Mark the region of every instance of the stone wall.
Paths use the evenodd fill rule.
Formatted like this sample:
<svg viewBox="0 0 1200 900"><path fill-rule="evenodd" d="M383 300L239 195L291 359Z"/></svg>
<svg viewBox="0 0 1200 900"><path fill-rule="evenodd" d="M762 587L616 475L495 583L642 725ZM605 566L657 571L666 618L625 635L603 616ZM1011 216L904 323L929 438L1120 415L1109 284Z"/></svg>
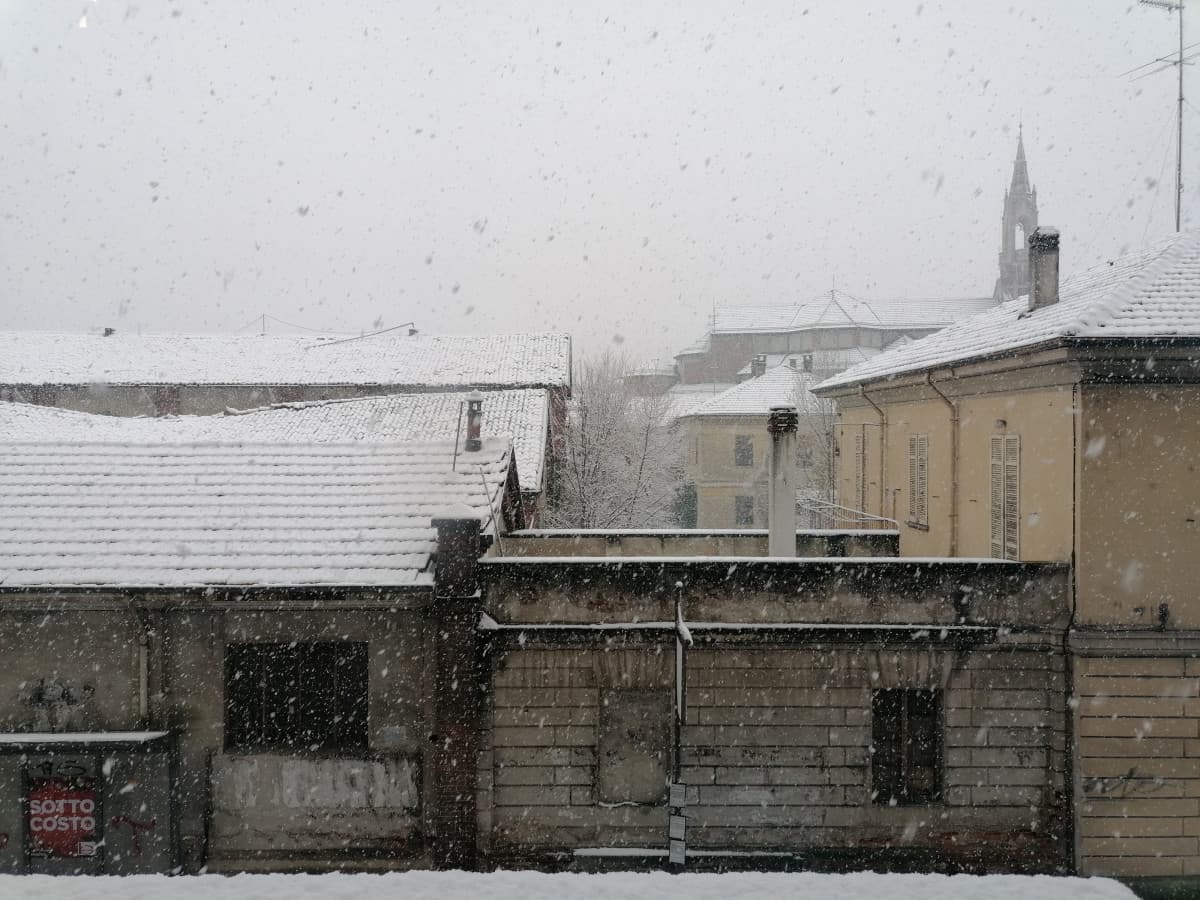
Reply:
<svg viewBox="0 0 1200 900"><path fill-rule="evenodd" d="M1052 871L1067 867L1066 816L1065 699L1062 648L1027 639L966 651L835 644L818 647L705 644L689 653L681 777L687 786L689 847L718 851L785 851L819 865L857 864ZM660 693L670 704L674 655L667 643L607 641L608 646L553 646L527 634L524 648L511 643L496 671L486 751L481 758L480 819L485 847L495 860L543 864L582 848L665 848L667 816L663 797L644 802L602 796L606 698L621 690ZM944 696L943 801L931 805L890 807L872 802L871 691L880 687L937 688Z"/></svg>

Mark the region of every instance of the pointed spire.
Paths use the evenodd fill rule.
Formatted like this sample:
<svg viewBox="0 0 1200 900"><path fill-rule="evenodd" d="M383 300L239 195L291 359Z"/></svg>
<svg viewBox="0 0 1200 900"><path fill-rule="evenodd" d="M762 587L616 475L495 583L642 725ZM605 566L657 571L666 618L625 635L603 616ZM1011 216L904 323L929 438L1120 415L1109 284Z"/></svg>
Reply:
<svg viewBox="0 0 1200 900"><path fill-rule="evenodd" d="M1023 138L1023 126L1019 125L1017 154L1014 163L1012 182L1010 190L1011 193L1030 193L1030 187Z"/></svg>

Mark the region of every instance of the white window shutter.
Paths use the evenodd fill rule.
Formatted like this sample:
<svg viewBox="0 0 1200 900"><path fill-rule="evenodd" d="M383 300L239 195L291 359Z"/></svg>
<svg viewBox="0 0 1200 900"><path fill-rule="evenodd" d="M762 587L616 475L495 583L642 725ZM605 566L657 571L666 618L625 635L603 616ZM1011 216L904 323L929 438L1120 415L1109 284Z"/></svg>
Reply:
<svg viewBox="0 0 1200 900"><path fill-rule="evenodd" d="M917 436L911 434L908 439L908 501L909 513L908 518L910 522L919 522L918 463L918 449L919 441Z"/></svg>
<svg viewBox="0 0 1200 900"><path fill-rule="evenodd" d="M992 558L1004 558L1005 543L1004 524L1004 461L1003 457L1004 443L1004 436L991 436L990 441L990 554Z"/></svg>
<svg viewBox="0 0 1200 900"><path fill-rule="evenodd" d="M928 435L918 435L917 439L916 454L916 495L918 499L917 514L917 522L922 525L928 526Z"/></svg>
<svg viewBox="0 0 1200 900"><path fill-rule="evenodd" d="M1007 435L1004 439L1004 526L1005 558L1015 560L1020 558L1019 547L1020 519L1019 489L1020 481L1019 475L1020 439L1018 435Z"/></svg>

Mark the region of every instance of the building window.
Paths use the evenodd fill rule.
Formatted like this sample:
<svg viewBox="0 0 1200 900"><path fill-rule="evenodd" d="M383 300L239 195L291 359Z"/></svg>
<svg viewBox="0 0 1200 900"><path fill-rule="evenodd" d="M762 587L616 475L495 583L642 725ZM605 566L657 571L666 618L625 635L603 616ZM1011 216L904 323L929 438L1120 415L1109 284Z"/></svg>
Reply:
<svg viewBox="0 0 1200 900"><path fill-rule="evenodd" d="M754 519L755 505L753 496L736 496L734 513L735 523L735 527L753 527L755 523Z"/></svg>
<svg viewBox="0 0 1200 900"><path fill-rule="evenodd" d="M861 512L865 512L867 495L867 448L865 438L865 431L861 425L854 436L854 470L853 474L854 482L854 509Z"/></svg>
<svg viewBox="0 0 1200 900"><path fill-rule="evenodd" d="M911 805L938 802L941 798L942 738L942 692L936 690L887 689L874 691L872 700L872 799L878 805Z"/></svg>
<svg viewBox="0 0 1200 900"><path fill-rule="evenodd" d="M737 467L749 467L754 465L753 438L751 435L738 435L735 437L734 454L734 462Z"/></svg>
<svg viewBox="0 0 1200 900"><path fill-rule="evenodd" d="M928 514L928 434L909 435L908 441L909 509L908 524L927 529L929 525Z"/></svg>
<svg viewBox="0 0 1200 900"><path fill-rule="evenodd" d="M227 749L244 751L269 750L323 752L367 749L368 669L367 643L353 642L314 642L310 643L253 643L227 644L225 656L225 741Z"/></svg>
<svg viewBox="0 0 1200 900"><path fill-rule="evenodd" d="M670 693L659 690L613 689L601 692L598 747L597 788L599 801L603 803L635 803L656 804L662 801L669 778L669 769L673 714Z"/></svg>
<svg viewBox="0 0 1200 900"><path fill-rule="evenodd" d="M1020 455L1020 438L1016 435L993 435L990 439L990 536L991 557L1012 560L1019 559L1020 506L1019 499L1020 475L1019 469Z"/></svg>

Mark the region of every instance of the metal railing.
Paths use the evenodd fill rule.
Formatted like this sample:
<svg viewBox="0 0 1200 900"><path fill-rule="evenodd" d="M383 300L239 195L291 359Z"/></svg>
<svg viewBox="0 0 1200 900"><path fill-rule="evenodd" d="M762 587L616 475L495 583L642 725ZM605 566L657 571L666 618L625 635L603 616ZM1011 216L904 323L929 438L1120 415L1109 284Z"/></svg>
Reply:
<svg viewBox="0 0 1200 900"><path fill-rule="evenodd" d="M799 528L816 529L849 530L871 529L884 530L898 529L899 523L893 519L842 506L829 501L809 497L797 499L797 523Z"/></svg>

